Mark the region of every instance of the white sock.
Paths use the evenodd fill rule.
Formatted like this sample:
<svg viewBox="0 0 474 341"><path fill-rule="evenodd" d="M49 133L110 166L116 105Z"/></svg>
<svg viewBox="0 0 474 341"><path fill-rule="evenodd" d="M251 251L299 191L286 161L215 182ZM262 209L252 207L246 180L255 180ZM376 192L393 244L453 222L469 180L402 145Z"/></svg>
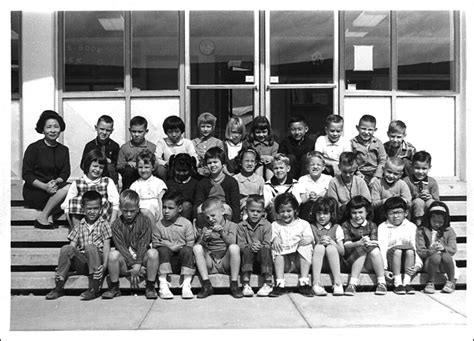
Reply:
<svg viewBox="0 0 474 341"><path fill-rule="evenodd" d="M276 286L278 286L282 288L286 287L285 286L285 279L276 279Z"/></svg>
<svg viewBox="0 0 474 341"><path fill-rule="evenodd" d="M191 285L191 281L192 277L191 275L184 275L183 284L184 285L186 284L190 286Z"/></svg>
<svg viewBox="0 0 474 341"><path fill-rule="evenodd" d="M384 284L386 284L386 281L384 276L380 277L377 277L377 283Z"/></svg>
<svg viewBox="0 0 474 341"><path fill-rule="evenodd" d="M412 279L411 280L411 276L407 274L404 274L403 281L403 285L405 286L410 284Z"/></svg>
<svg viewBox="0 0 474 341"><path fill-rule="evenodd" d="M397 275L394 275L394 285L397 286L402 285L402 281L401 274Z"/></svg>
<svg viewBox="0 0 474 341"><path fill-rule="evenodd" d="M300 279L299 277L299 285L301 286L305 285L309 285L309 278L307 277L303 278L302 276Z"/></svg>
<svg viewBox="0 0 474 341"><path fill-rule="evenodd" d="M160 273L159 277L159 281L160 285L164 285L167 281L166 276L167 278L166 274L161 275Z"/></svg>
<svg viewBox="0 0 474 341"><path fill-rule="evenodd" d="M350 284L357 286L358 284L358 278L351 277L349 283Z"/></svg>

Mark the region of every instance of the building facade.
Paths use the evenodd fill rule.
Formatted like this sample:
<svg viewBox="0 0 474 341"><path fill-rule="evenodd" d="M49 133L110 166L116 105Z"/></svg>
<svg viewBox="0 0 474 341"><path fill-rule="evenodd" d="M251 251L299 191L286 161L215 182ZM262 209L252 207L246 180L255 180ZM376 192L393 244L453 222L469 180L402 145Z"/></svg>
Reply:
<svg viewBox="0 0 474 341"><path fill-rule="evenodd" d="M433 156L432 176L453 180L466 180L466 115L465 72L466 68L465 13L456 11L240 11L132 11L12 12L12 143L12 179L20 179L22 155L28 145L41 137L33 130L39 115L45 109L57 110L68 124L61 141L70 148L72 177L80 176L79 162L84 144L95 136L94 126L99 116L105 114L112 116L115 122L112 138L122 145L128 138L128 121L135 115L145 116L149 122L148 140L155 142L163 133L161 124L168 115L178 115L185 121L187 138L197 137L196 118L205 110L218 116L216 135L223 139L227 120L232 115L241 116L247 125L257 114L268 117L278 141L287 134L287 121L292 114L301 114L308 120L311 134L316 136L324 132L325 116L338 112L345 120L344 136L353 137L357 133L355 126L363 113L377 117L377 137L386 142L388 123L395 118L404 121L408 127L406 140L414 144L418 150L428 150Z"/></svg>

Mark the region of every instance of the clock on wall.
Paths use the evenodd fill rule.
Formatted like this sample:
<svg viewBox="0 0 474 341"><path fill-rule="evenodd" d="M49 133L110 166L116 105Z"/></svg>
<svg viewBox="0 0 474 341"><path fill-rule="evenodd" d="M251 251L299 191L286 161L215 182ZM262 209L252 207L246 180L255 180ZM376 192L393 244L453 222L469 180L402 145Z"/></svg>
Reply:
<svg viewBox="0 0 474 341"><path fill-rule="evenodd" d="M200 52L205 55L210 55L214 53L215 48L215 44L212 40L206 39L205 39L200 42L199 47Z"/></svg>

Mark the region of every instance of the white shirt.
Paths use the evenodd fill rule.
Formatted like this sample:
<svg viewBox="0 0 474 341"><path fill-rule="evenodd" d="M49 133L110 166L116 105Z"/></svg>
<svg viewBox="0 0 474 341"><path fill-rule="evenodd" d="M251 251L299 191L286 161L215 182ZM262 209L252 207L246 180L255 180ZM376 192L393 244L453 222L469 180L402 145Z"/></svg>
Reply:
<svg viewBox="0 0 474 341"><path fill-rule="evenodd" d="M281 240L282 252L273 254L279 255L283 255L292 253L297 251L301 253L298 249L299 247L299 243L305 236L314 241L314 239L310 224L305 220L298 218L288 224L282 224L278 221L274 221L272 224L272 243L277 236ZM309 249L309 255L307 251L301 254L306 259L311 259L312 248L312 244L308 244L309 248L303 247L301 248L305 249Z"/></svg>
<svg viewBox="0 0 474 341"><path fill-rule="evenodd" d="M329 187L329 184L332 178L331 176L325 174L321 174L319 178L315 181L311 178L312 177L308 174L302 176L298 179L298 183L296 185L293 193L301 203L301 195L305 193L308 197L310 192L315 192L319 196L325 196L327 191Z"/></svg>
<svg viewBox="0 0 474 341"><path fill-rule="evenodd" d="M155 216L158 220L160 214L162 205L161 202L161 197L160 195L163 190L167 190L166 184L160 179L152 175L149 179L144 180L140 178L131 184L130 189L138 193L140 200L139 208L145 208L151 211Z"/></svg>
<svg viewBox="0 0 474 341"><path fill-rule="evenodd" d="M159 165L163 165L167 164L172 154L186 153L193 157L197 158L197 154L195 150L194 146L191 140L185 138L181 138L181 140L174 144L170 141L168 137L165 137L158 140L156 144L156 150L155 152L156 160Z"/></svg>
<svg viewBox="0 0 474 341"><path fill-rule="evenodd" d="M107 194L108 200L111 205L112 209L118 211L119 209L119 194L115 185L115 184L111 178L108 178ZM69 200L79 195L78 194L76 181L75 179L69 189L65 199L62 203L60 207L64 210L65 214L69 212ZM94 180L89 179L85 174L81 177L86 183L91 185L98 184L101 180L101 178Z"/></svg>
<svg viewBox="0 0 474 341"><path fill-rule="evenodd" d="M333 143L328 139L327 135L323 135L318 137L315 144L315 151L321 152L327 161L335 162L339 162L339 156L344 152L348 152L352 151L350 140L342 136L341 136L337 142Z"/></svg>
<svg viewBox="0 0 474 341"><path fill-rule="evenodd" d="M415 224L405 219L404 219L400 226L394 226L386 221L380 224L378 228L378 242L383 261L384 267L386 270L388 266L387 257L387 251L395 246L404 245L412 247L415 251L415 265L418 265L421 269L423 263L416 250L416 234L417 228Z"/></svg>
<svg viewBox="0 0 474 341"><path fill-rule="evenodd" d="M236 145L235 145L227 140L226 139L225 143L227 147L227 156L229 160L230 160L234 159L242 148L242 142L240 142Z"/></svg>

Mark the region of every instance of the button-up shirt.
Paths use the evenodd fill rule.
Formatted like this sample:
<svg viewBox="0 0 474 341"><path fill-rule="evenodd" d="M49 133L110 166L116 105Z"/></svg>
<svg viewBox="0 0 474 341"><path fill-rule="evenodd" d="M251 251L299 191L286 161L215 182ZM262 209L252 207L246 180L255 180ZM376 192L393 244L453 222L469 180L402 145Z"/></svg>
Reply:
<svg viewBox="0 0 474 341"><path fill-rule="evenodd" d="M167 164L170 158L173 154L185 153L193 157L197 158L197 156L193 143L188 139L182 137L179 141L175 143L171 142L167 136L163 138L158 140L156 147L156 159L158 164L163 165Z"/></svg>
<svg viewBox="0 0 474 341"><path fill-rule="evenodd" d="M370 142L366 144L361 140L359 136L355 136L351 141L352 151L360 155L362 163L359 166L359 170L365 175L370 175L381 179L383 172L383 167L385 163L387 158L386 154L385 149L379 138L373 137Z"/></svg>
<svg viewBox="0 0 474 341"><path fill-rule="evenodd" d="M327 135L319 136L316 141L315 146L315 150L322 153L326 161L335 162L339 162L339 158L342 152L348 152L352 151L351 145L349 140L345 137L341 136L338 141L334 142L330 141Z"/></svg>
<svg viewBox="0 0 474 341"><path fill-rule="evenodd" d="M240 248L246 247L250 247L253 243L257 241L261 243L265 247L269 248L271 243L272 237L272 227L270 223L265 218L261 218L259 222L258 221L254 228L246 219L238 224L237 237L237 242Z"/></svg>
<svg viewBox="0 0 474 341"><path fill-rule="evenodd" d="M102 253L103 251L104 241L108 239L112 238L112 232L108 222L101 217L99 217L91 226L86 222L85 218L81 219L80 223L74 227L67 237L72 242L76 243L76 246L79 251L84 252L85 246L88 245L95 245Z"/></svg>
<svg viewBox="0 0 474 341"><path fill-rule="evenodd" d="M136 156L143 150L147 149L154 153L156 149L156 145L149 141L145 139L142 144L138 145L133 144L132 141L128 141L121 146L118 156L117 167L118 170L124 169L130 161L135 162L136 160Z"/></svg>
<svg viewBox="0 0 474 341"><path fill-rule="evenodd" d="M183 217L179 216L175 222L171 223L163 219L159 220L157 224L153 227L152 242L152 247L157 247L157 243L161 240L171 242L182 247L187 246L194 247L195 233L194 228L190 221Z"/></svg>

